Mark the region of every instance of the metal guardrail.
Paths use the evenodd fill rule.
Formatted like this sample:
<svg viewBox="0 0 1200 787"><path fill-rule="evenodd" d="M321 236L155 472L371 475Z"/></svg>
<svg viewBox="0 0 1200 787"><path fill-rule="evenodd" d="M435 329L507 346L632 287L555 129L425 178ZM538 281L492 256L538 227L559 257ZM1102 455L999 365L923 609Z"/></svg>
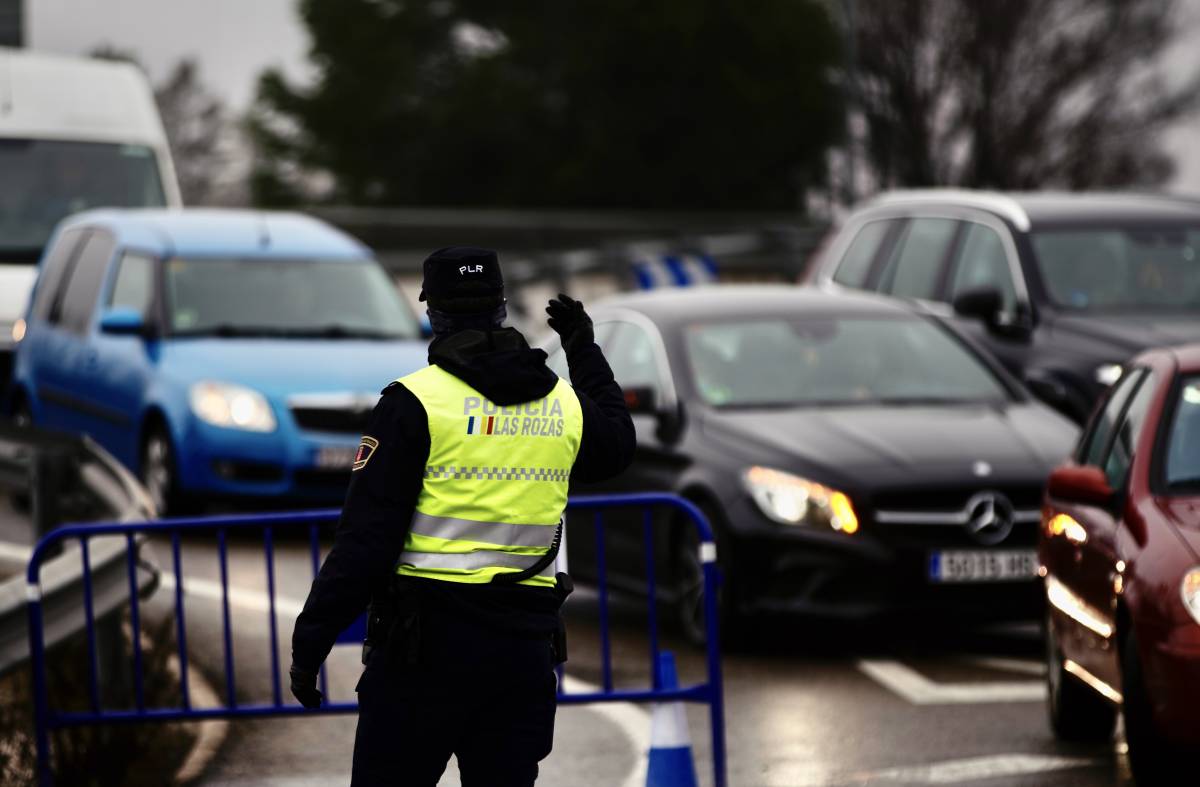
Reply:
<svg viewBox="0 0 1200 787"><path fill-rule="evenodd" d="M70 727L136 722L157 722L357 712L357 702L331 702L314 711L283 701L275 582L274 533L307 527L313 574L320 568L319 526L337 521L338 510L271 514L169 519L150 522L118 522L65 526L45 535L33 550L26 572L29 639L32 662L38 777L42 785L53 784L50 731ZM709 705L714 785L726 786L724 711L717 609L718 572L713 531L702 513L687 500L667 493L574 497L568 508L595 511L601 646L602 685L599 691L566 694L559 681L559 701L563 704L682 701ZM107 537L123 541L128 583L128 601L133 632L139 630L140 607L137 567L138 537L169 538L174 582L174 607L182 699L178 707L146 707L141 645L138 636L132 638L134 708L109 708L102 705L97 663L95 622L97 598L94 589L97 570L91 540ZM665 507L681 512L698 530L704 579L707 644L705 682L674 688L663 687L658 667L660 647L656 609L652 510ZM644 511L651 687L640 689L616 689L613 682L609 618L608 578L605 563L604 512L616 508L640 508ZM48 636L44 618L49 591L42 579L43 561L57 546L77 542L83 565L83 601L88 647L88 711L63 712L50 707L45 656ZM188 661L182 559L182 535L215 534L220 575L224 673L224 706L194 708L187 687ZM231 621L227 542L230 533L262 532L271 655L271 703L244 704L238 701ZM328 696L325 668L319 677L321 690ZM347 634L360 637L354 625Z"/></svg>
<svg viewBox="0 0 1200 787"><path fill-rule="evenodd" d="M34 538L52 530L65 517L142 519L151 513L150 505L130 473L89 439L0 423L0 495L9 493L23 499L32 519L29 524ZM42 586L47 648L53 648L85 628L81 558L77 549L67 549L60 555L45 554ZM105 537L93 544L90 556L95 617L105 623L100 639L112 642L120 633L113 621L124 606L127 580L124 540ZM0 676L20 666L29 658L25 579L18 570L0 582ZM24 568L28 559L21 554L23 541L3 544L5 568ZM138 573L138 588L143 591L150 590L158 578L152 562L144 555Z"/></svg>
<svg viewBox="0 0 1200 787"><path fill-rule="evenodd" d="M44 564L41 587L45 649L53 649L87 626L84 602L85 595L80 552L75 549L67 549ZM128 590L127 551L123 538L98 538L89 551L93 621L107 618L126 606ZM18 575L0 584L0 676L5 674L26 662L30 657L30 641L26 606L28 593L25 577ZM138 565L137 585L140 593L151 592L159 580L153 564L143 556Z"/></svg>

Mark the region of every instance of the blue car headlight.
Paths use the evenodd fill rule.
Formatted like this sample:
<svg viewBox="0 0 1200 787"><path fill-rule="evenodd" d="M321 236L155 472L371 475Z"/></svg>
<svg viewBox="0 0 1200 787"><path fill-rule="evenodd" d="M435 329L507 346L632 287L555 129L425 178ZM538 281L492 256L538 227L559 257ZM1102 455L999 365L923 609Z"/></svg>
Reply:
<svg viewBox="0 0 1200 787"><path fill-rule="evenodd" d="M213 426L257 432L271 432L276 429L277 423L273 412L265 397L255 390L235 384L207 381L193 384L188 394L192 412L201 420Z"/></svg>

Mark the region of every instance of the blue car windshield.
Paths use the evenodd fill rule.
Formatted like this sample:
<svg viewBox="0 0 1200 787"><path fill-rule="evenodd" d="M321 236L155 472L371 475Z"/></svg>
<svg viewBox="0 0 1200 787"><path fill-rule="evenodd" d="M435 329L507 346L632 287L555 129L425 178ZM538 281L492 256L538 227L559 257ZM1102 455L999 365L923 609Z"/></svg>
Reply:
<svg viewBox="0 0 1200 787"><path fill-rule="evenodd" d="M1200 227L1126 229L1103 227L1037 231L1031 236L1037 268L1050 299L1058 305L1075 311L1098 312L1162 310L1194 310L1200 308Z"/></svg>
<svg viewBox="0 0 1200 787"><path fill-rule="evenodd" d="M942 329L925 319L876 317L813 317L799 318L758 318L726 322L693 324L685 327L685 341L695 387L706 402L717 407L777 407L831 405L904 405L1008 400L1012 397L997 377L966 347Z"/></svg>
<svg viewBox="0 0 1200 787"><path fill-rule="evenodd" d="M171 335L266 336L305 338L364 338L397 339L419 337L419 325L396 287L376 261L365 260L172 259L165 263L165 301Z"/></svg>

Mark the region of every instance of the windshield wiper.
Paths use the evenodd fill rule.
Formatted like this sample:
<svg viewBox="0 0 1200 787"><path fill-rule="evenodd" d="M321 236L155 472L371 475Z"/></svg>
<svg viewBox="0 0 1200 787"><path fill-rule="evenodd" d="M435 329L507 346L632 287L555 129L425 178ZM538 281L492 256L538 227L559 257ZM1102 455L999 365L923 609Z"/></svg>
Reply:
<svg viewBox="0 0 1200 787"><path fill-rule="evenodd" d="M368 328L354 327L338 324L331 324L310 329L297 329L296 335L314 336L321 338L353 338L376 339L395 339L402 338L400 334Z"/></svg>
<svg viewBox="0 0 1200 787"><path fill-rule="evenodd" d="M222 337L280 337L289 335L286 330L268 326L239 325L228 323L221 323L216 325L187 329L178 329L171 332L174 337L207 337L211 336Z"/></svg>
<svg viewBox="0 0 1200 787"><path fill-rule="evenodd" d="M250 337L286 338L304 339L309 338L350 339L398 339L402 337L398 334L365 328L358 328L335 324L320 326L297 328L244 325L223 323L201 328L177 330L173 332L173 336L190 337L208 336L245 338Z"/></svg>
<svg viewBox="0 0 1200 787"><path fill-rule="evenodd" d="M870 400L872 403L887 406L922 405L952 405L971 404L989 401L985 399L972 399L956 397L918 396L898 396L896 397L886 397Z"/></svg>

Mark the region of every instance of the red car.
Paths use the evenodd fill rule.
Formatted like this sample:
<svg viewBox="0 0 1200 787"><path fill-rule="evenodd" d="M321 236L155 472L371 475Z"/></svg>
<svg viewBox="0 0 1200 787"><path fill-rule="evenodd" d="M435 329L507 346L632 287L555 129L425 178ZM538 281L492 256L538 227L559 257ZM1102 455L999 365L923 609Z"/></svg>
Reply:
<svg viewBox="0 0 1200 787"><path fill-rule="evenodd" d="M1038 555L1048 603L1047 648L1050 722L1056 734L1065 740L1106 740L1112 735L1117 712L1123 713L1132 769L1139 784L1175 783L1195 766L1183 756L1200 745L1200 346L1148 351L1133 360L1097 408L1072 460L1051 474L1044 502Z"/></svg>

